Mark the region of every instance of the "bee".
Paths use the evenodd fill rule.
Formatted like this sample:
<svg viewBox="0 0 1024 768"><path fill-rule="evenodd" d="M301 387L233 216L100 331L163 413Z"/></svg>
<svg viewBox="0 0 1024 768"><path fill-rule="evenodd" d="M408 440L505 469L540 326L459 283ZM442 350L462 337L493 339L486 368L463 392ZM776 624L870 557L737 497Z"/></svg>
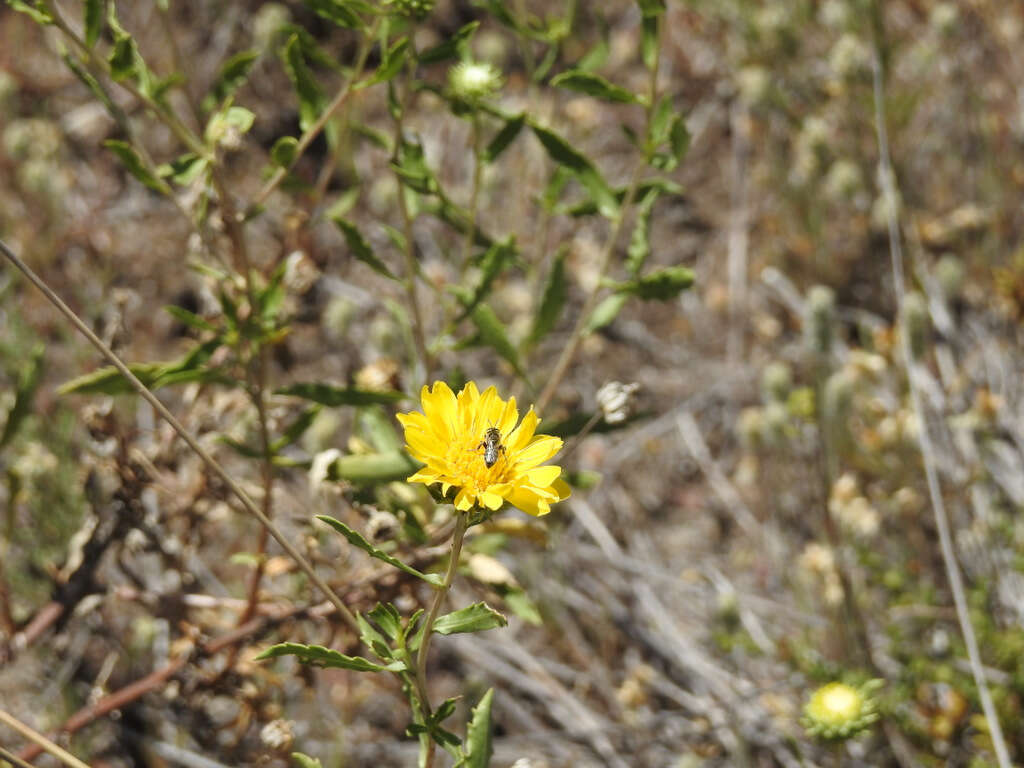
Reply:
<svg viewBox="0 0 1024 768"><path fill-rule="evenodd" d="M485 431L483 439L477 446L478 451L483 447L483 460L487 468L491 468L498 460L500 456L505 454L506 450L501 441L502 437L500 430L496 427L492 426Z"/></svg>

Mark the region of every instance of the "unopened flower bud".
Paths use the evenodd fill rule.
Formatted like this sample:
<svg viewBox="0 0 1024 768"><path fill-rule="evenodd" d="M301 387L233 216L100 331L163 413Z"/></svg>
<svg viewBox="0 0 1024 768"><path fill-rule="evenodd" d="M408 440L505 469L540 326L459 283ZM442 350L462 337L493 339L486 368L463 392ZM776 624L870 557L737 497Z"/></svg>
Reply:
<svg viewBox="0 0 1024 768"><path fill-rule="evenodd" d="M500 72L492 65L484 62L462 61L449 71L449 84L454 95L469 102L477 102L491 95L501 87L502 81Z"/></svg>
<svg viewBox="0 0 1024 768"><path fill-rule="evenodd" d="M911 356L915 360L920 360L923 356L926 348L927 336L930 324L930 316L925 298L919 292L911 292L904 297L902 308L903 331L906 335Z"/></svg>
<svg viewBox="0 0 1024 768"><path fill-rule="evenodd" d="M637 383L623 384L615 380L604 384L596 394L596 400L603 414L604 421L609 424L616 424L624 422L631 414L636 394L641 386Z"/></svg>
<svg viewBox="0 0 1024 768"><path fill-rule="evenodd" d="M801 723L810 735L824 740L839 741L848 739L859 734L880 718L872 693L883 684L878 680L873 680L859 687L855 687L839 682L830 683L816 690L805 705Z"/></svg>
<svg viewBox="0 0 1024 768"><path fill-rule="evenodd" d="M836 313L834 292L825 285L815 285L808 293L806 303L805 334L808 345L813 352L820 357L825 358L830 355L835 334Z"/></svg>
<svg viewBox="0 0 1024 768"><path fill-rule="evenodd" d="M273 750L282 752L291 748L294 741L294 732L293 734L294 722L282 719L275 719L264 725L260 732L260 738L264 745Z"/></svg>
<svg viewBox="0 0 1024 768"><path fill-rule="evenodd" d="M397 14L417 21L421 21L427 17L432 11L435 5L435 0L393 0L390 4Z"/></svg>
<svg viewBox="0 0 1024 768"><path fill-rule="evenodd" d="M792 387L792 374L788 365L782 362L774 362L765 367L761 378L762 396L765 402L785 402Z"/></svg>

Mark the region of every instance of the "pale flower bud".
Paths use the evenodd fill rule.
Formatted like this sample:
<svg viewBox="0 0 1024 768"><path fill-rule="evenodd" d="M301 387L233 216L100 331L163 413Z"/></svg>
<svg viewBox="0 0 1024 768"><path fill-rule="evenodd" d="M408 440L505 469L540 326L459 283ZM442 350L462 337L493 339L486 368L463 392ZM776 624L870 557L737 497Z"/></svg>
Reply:
<svg viewBox="0 0 1024 768"><path fill-rule="evenodd" d="M636 394L640 387L638 383L623 384L619 382L613 381L603 385L596 394L597 403L602 411L605 422L609 424L616 424L624 422L630 415Z"/></svg>

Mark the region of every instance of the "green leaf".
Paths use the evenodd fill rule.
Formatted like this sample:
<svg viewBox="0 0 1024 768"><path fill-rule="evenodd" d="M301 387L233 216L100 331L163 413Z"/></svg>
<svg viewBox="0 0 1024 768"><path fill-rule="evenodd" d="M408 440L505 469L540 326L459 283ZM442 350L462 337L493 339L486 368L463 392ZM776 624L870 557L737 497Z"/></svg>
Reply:
<svg viewBox="0 0 1024 768"><path fill-rule="evenodd" d="M534 316L532 325L528 340L530 344L535 344L546 336L554 327L565 305L568 295L568 285L565 272L565 265L566 249L562 248L555 256L545 283L541 301Z"/></svg>
<svg viewBox="0 0 1024 768"><path fill-rule="evenodd" d="M271 452L276 454L288 446L299 440L312 424L320 412L320 406L314 405L304 410L284 431L280 437L271 444Z"/></svg>
<svg viewBox="0 0 1024 768"><path fill-rule="evenodd" d="M645 14L642 19L641 30L642 35L641 40L641 49L642 57L645 67L649 70L653 69L657 60L657 50L659 43L659 26L660 20L657 15L647 15Z"/></svg>
<svg viewBox="0 0 1024 768"><path fill-rule="evenodd" d="M371 619L382 629L387 637L394 640L402 634L403 630L401 615L395 606L390 603L378 603L367 615Z"/></svg>
<svg viewBox="0 0 1024 768"><path fill-rule="evenodd" d="M584 329L584 335L588 335L610 324L619 313L628 300L629 295L625 293L616 293L606 298L595 307Z"/></svg>
<svg viewBox="0 0 1024 768"><path fill-rule="evenodd" d="M124 141L111 139L104 141L104 146L114 152L132 175L150 189L163 194L168 194L170 190L162 180L149 171L132 145Z"/></svg>
<svg viewBox="0 0 1024 768"><path fill-rule="evenodd" d="M294 161L297 154L298 140L291 136L283 136L278 139L271 148L270 155L272 160L275 165L281 168L290 168Z"/></svg>
<svg viewBox="0 0 1024 768"><path fill-rule="evenodd" d="M181 186L187 186L197 179L208 167L208 160L194 153L186 153L169 163L164 163L156 168L157 175L164 178L169 178Z"/></svg>
<svg viewBox="0 0 1024 768"><path fill-rule="evenodd" d="M302 663L324 668L340 668L363 672L379 672L384 671L401 672L406 670L406 665L400 661L395 661L385 665L376 664L362 657L344 655L339 652L322 646L286 642L272 646L257 656L255 660L263 660L291 655L296 656Z"/></svg>
<svg viewBox="0 0 1024 768"><path fill-rule="evenodd" d="M596 71L603 67L610 54L610 47L608 43L608 31L607 24L602 19L598 19L601 24L602 35L598 42L578 61L576 68L578 70L589 72Z"/></svg>
<svg viewBox="0 0 1024 768"><path fill-rule="evenodd" d="M106 14L106 0L85 0L84 7L84 36L87 47L92 48L95 44L103 30L104 22Z"/></svg>
<svg viewBox="0 0 1024 768"><path fill-rule="evenodd" d="M168 305L163 308L170 315L184 324L190 327L201 331L216 332L217 328L211 323L200 316L182 307L174 305Z"/></svg>
<svg viewBox="0 0 1024 768"><path fill-rule="evenodd" d="M49 25L53 23L53 18L49 11L35 3L30 4L21 0L7 0L8 4L16 11L23 13L29 16L38 23L44 25Z"/></svg>
<svg viewBox="0 0 1024 768"><path fill-rule="evenodd" d="M473 710L471 721L467 729L466 744L466 755L464 765L468 768L488 768L493 750L491 731L491 711L494 693L494 688L487 691Z"/></svg>
<svg viewBox="0 0 1024 768"><path fill-rule="evenodd" d="M532 625L539 626L543 624L543 619L536 604L522 588L502 585L493 586L502 596L506 605L511 612Z"/></svg>
<svg viewBox="0 0 1024 768"><path fill-rule="evenodd" d="M492 139L484 150L482 156L483 161L488 164L493 163L518 136L525 123L526 113L521 113L506 120L504 125L501 129Z"/></svg>
<svg viewBox="0 0 1024 768"><path fill-rule="evenodd" d="M550 85L586 94L607 101L621 103L635 103L639 101L638 97L629 90L610 82L601 76L592 72L575 69L560 73L550 81Z"/></svg>
<svg viewBox="0 0 1024 768"><path fill-rule="evenodd" d="M398 145L396 153L391 165L403 183L414 191L426 194L432 194L437 191L438 185L433 173L427 164L422 145L418 142L403 138Z"/></svg>
<svg viewBox="0 0 1024 768"><path fill-rule="evenodd" d="M394 391L387 391L365 390L354 388L340 387L324 383L310 382L293 384L275 390L275 394L301 397L330 407L349 406L386 405L410 399L405 393Z"/></svg>
<svg viewBox="0 0 1024 768"><path fill-rule="evenodd" d="M297 764L298 768L322 768L322 765L319 759L310 757L300 752L292 752L291 756L294 762Z"/></svg>
<svg viewBox="0 0 1024 768"><path fill-rule="evenodd" d="M318 15L342 27L350 29L361 29L364 23L353 6L357 4L341 0L304 0L305 5Z"/></svg>
<svg viewBox="0 0 1024 768"><path fill-rule="evenodd" d="M636 220L627 253L626 268L633 275L637 275L651 252L649 237L650 220L654 204L660 195L660 189L652 186L643 196L637 206Z"/></svg>
<svg viewBox="0 0 1024 768"><path fill-rule="evenodd" d="M656 17L662 14L666 10L665 0L637 0L637 3L644 18Z"/></svg>
<svg viewBox="0 0 1024 768"><path fill-rule="evenodd" d="M571 171L588 191L601 214L609 218L617 217L619 210L619 204L604 178L588 158L574 148L563 138L552 131L531 123L531 128L553 161Z"/></svg>
<svg viewBox="0 0 1024 768"><path fill-rule="evenodd" d="M61 51L61 58L72 72L92 93L106 108L109 114L120 124L124 124L126 120L123 111L115 104L101 84L96 79L78 60L65 49Z"/></svg>
<svg viewBox="0 0 1024 768"><path fill-rule="evenodd" d="M437 618L433 626L433 631L439 634L445 635L483 631L507 625L507 619L501 614L482 602L479 602Z"/></svg>
<svg viewBox="0 0 1024 768"><path fill-rule="evenodd" d="M516 254L514 236L509 236L506 240L492 245L484 254L480 261L481 276L472 292L463 291L461 296L464 306L462 311L455 322L460 322L471 313L490 292L494 282L504 267Z"/></svg>
<svg viewBox="0 0 1024 768"><path fill-rule="evenodd" d="M254 113L243 107L231 106L224 110L218 111L212 115L205 129L205 137L208 142L216 143L233 131L242 136L251 129L255 119Z"/></svg>
<svg viewBox="0 0 1024 768"><path fill-rule="evenodd" d="M0 449L10 443L16 435L19 429L31 412L33 401L42 373L42 363L44 346L40 344L34 347L27 362L20 372L14 401L7 413L2 433L0 433Z"/></svg>
<svg viewBox="0 0 1024 768"><path fill-rule="evenodd" d="M299 119L300 127L304 132L315 123L325 106L326 102L323 93L306 63L298 34L293 34L289 39L283 50L285 69L295 89L299 102Z"/></svg>
<svg viewBox="0 0 1024 768"><path fill-rule="evenodd" d="M148 72L142 62L135 42L131 35L123 28L117 18L115 4L109 3L107 21L114 38L114 44L108 57L108 61L111 77L116 81L121 81L138 75L141 86L145 81L147 85L143 92L148 92Z"/></svg>
<svg viewBox="0 0 1024 768"><path fill-rule="evenodd" d="M355 86L358 89L369 87L378 83L390 81L398 74L406 60L410 47L409 39L403 37L393 44L385 53L381 63L373 75Z"/></svg>
<svg viewBox="0 0 1024 768"><path fill-rule="evenodd" d="M506 334L504 326L493 311L487 304L481 303L473 309L471 316L472 320L478 331L482 341L493 349L501 357L511 364L515 371L521 375L525 376L518 357L518 353Z"/></svg>
<svg viewBox="0 0 1024 768"><path fill-rule="evenodd" d="M440 587L442 583L441 577L436 574L425 574L417 570L386 553L374 547L360 534L334 518L324 515L317 515L316 518L329 525L344 536L352 545L362 550L372 557L380 560L408 574L421 579L436 587Z"/></svg>
<svg viewBox="0 0 1024 768"><path fill-rule="evenodd" d="M363 643L382 659L389 659L393 658L393 653L387 642L387 638L371 625L363 615L357 612L356 617L357 623L360 629L360 638Z"/></svg>
<svg viewBox="0 0 1024 768"><path fill-rule="evenodd" d="M67 381L56 390L59 395L72 394L109 394L107 395L134 393L135 391L129 383L115 367L107 366ZM145 385L151 388L153 384L166 369L167 363L155 362L157 363L137 363L128 365L129 370Z"/></svg>
<svg viewBox="0 0 1024 768"><path fill-rule="evenodd" d="M445 41L419 54L418 60L421 65L426 65L439 62L464 58L468 52L468 42L479 26L480 21L473 21L463 26L453 35L447 37Z"/></svg>
<svg viewBox="0 0 1024 768"><path fill-rule="evenodd" d="M378 453L356 454L339 457L328 469L327 480L344 481L354 485L372 485L399 480L404 480L421 466L402 451L383 451Z"/></svg>
<svg viewBox="0 0 1024 768"><path fill-rule="evenodd" d="M634 295L643 300L659 300L664 301L674 298L681 292L691 287L694 281L694 275L691 269L681 266L675 266L658 270L638 279L615 285L614 288L621 293Z"/></svg>
<svg viewBox="0 0 1024 768"><path fill-rule="evenodd" d="M244 50L233 55L224 62L209 92L202 102L202 108L208 111L223 103L237 91L246 81L253 66L260 56L260 52L256 50Z"/></svg>
<svg viewBox="0 0 1024 768"><path fill-rule="evenodd" d="M354 224L343 218L339 217L332 219L336 225L342 232L353 256L384 277L394 280L399 280L390 270L374 253L368 242Z"/></svg>

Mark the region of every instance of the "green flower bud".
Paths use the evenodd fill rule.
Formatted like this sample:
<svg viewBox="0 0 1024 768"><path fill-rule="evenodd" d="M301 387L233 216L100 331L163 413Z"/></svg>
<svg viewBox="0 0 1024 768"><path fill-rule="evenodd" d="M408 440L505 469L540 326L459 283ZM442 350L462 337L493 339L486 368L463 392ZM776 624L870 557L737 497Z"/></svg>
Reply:
<svg viewBox="0 0 1024 768"><path fill-rule="evenodd" d="M389 3L397 14L418 21L422 21L433 11L435 4L435 0L391 0Z"/></svg>
<svg viewBox="0 0 1024 768"><path fill-rule="evenodd" d="M811 696L804 708L801 723L810 736L829 741L845 740L855 736L864 731L879 719L877 704L872 695L883 683L881 680L872 680L859 687L855 687L839 682L830 683L816 690Z"/></svg>
<svg viewBox="0 0 1024 768"><path fill-rule="evenodd" d="M855 385L855 381L852 375L845 371L839 371L829 377L825 385L822 400L823 415L826 427L830 432L837 444L844 442L849 433L848 422L852 406Z"/></svg>
<svg viewBox="0 0 1024 768"><path fill-rule="evenodd" d="M762 396L766 403L775 402L785 402L792 387L792 374L788 364L781 362L773 362L764 369L761 380Z"/></svg>
<svg viewBox="0 0 1024 768"><path fill-rule="evenodd" d="M835 333L836 318L835 297L834 292L825 285L816 285L811 288L807 295L806 305L805 334L808 345L813 352L819 357L826 358L831 354Z"/></svg>
<svg viewBox="0 0 1024 768"><path fill-rule="evenodd" d="M951 254L947 254L940 258L936 265L935 274L943 293L947 300L959 298L962 292L965 276L965 271L963 263L959 258Z"/></svg>
<svg viewBox="0 0 1024 768"><path fill-rule="evenodd" d="M449 71L449 84L452 92L456 97L472 103L477 102L495 93L502 85L502 78L500 72L489 63L468 61L462 61Z"/></svg>
<svg viewBox="0 0 1024 768"><path fill-rule="evenodd" d="M904 297L902 308L902 330L906 335L908 341L911 357L915 360L921 359L925 352L930 324L930 316L925 298L919 292L911 292Z"/></svg>

